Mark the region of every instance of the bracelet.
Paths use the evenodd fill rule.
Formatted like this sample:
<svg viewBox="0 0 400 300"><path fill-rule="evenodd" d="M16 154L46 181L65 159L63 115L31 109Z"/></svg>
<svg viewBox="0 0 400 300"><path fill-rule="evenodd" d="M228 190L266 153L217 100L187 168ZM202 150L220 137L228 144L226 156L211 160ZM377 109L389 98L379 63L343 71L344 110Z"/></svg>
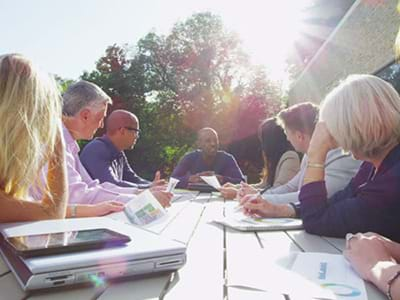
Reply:
<svg viewBox="0 0 400 300"><path fill-rule="evenodd" d="M75 218L77 215L77 205L75 204L73 204L69 207L71 207L71 218Z"/></svg>
<svg viewBox="0 0 400 300"><path fill-rule="evenodd" d="M399 270L388 280L387 285L387 291L386 296L387 296L389 300L390 300L394 299L392 298L391 289L394 282L394 281L400 277L400 270Z"/></svg>
<svg viewBox="0 0 400 300"><path fill-rule="evenodd" d="M311 177L304 177L303 180L303 184L307 184L308 183L321 181L320 179L316 179Z"/></svg>
<svg viewBox="0 0 400 300"><path fill-rule="evenodd" d="M315 168L324 169L325 167L325 165L323 164L318 163L314 163L308 162L307 165L307 167L311 168Z"/></svg>

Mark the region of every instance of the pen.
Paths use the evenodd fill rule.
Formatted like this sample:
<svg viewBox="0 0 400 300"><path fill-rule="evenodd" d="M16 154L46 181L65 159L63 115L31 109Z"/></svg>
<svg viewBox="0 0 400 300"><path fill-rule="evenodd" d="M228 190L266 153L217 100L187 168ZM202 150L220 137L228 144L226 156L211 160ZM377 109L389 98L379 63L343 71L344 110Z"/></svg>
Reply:
<svg viewBox="0 0 400 300"><path fill-rule="evenodd" d="M243 206L243 205L239 203L236 207L233 208L234 212L237 212L241 210ZM253 194L253 197L250 198L252 199L247 200L251 202L252 201L258 197L258 196L262 196L261 195L260 193Z"/></svg>

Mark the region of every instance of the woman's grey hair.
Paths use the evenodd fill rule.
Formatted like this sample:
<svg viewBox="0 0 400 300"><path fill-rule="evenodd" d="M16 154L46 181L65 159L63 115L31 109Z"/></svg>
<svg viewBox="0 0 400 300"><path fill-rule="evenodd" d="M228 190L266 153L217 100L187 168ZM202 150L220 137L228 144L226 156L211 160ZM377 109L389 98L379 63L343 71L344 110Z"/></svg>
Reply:
<svg viewBox="0 0 400 300"><path fill-rule="evenodd" d="M68 116L74 116L82 109L88 107L95 108L104 105L108 104L112 104L111 98L101 89L96 85L92 83L87 81L81 80L69 86L67 90L63 95L63 115Z"/></svg>
<svg viewBox="0 0 400 300"><path fill-rule="evenodd" d="M378 77L371 75L351 75L328 94L321 105L320 114L320 119L326 123L327 129L340 146L346 151L350 151L356 154L361 154L367 158L373 158L380 154L391 147L399 143L400 139L400 97L392 85L383 80Z"/></svg>

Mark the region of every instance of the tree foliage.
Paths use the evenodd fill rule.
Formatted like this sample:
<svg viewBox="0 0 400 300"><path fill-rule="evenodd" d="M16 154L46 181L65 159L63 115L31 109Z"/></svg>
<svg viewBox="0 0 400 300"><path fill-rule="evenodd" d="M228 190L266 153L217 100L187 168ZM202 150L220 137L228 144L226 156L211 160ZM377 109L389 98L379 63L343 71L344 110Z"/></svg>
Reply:
<svg viewBox="0 0 400 300"><path fill-rule="evenodd" d="M138 41L134 46L113 44L106 49L105 55L98 60L95 70L83 73L82 78L97 84L111 96L114 102L112 109L123 108L130 110L138 116L143 134L135 148L127 157L135 164L135 169L149 177L156 169L163 169L165 173L169 174L175 164L185 152L191 149L198 129L207 126L215 128L219 133L222 144L226 146L255 135L259 123L263 119L276 113L281 107L281 92L267 77L262 67L250 65L247 55L242 50L239 38L233 33L226 30L220 17L209 13L198 13L185 20L174 25L170 33L165 36L150 32Z"/></svg>

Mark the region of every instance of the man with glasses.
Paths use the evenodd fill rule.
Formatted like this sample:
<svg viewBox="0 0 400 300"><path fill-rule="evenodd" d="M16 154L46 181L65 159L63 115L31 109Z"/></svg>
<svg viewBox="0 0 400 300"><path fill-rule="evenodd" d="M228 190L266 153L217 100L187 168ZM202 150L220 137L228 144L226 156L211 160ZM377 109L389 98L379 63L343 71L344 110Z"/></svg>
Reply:
<svg viewBox="0 0 400 300"><path fill-rule="evenodd" d="M84 166L93 179L97 179L101 182L109 182L122 187L129 187L146 188L164 185L165 181L160 179L160 173L157 171L153 183L147 180L142 178L135 173L129 164L126 156L123 150L128 150L133 149L140 135L139 120L135 115L125 110L115 110L109 116L106 121L106 133L101 137L95 139L85 146L80 156L81 161Z"/></svg>

